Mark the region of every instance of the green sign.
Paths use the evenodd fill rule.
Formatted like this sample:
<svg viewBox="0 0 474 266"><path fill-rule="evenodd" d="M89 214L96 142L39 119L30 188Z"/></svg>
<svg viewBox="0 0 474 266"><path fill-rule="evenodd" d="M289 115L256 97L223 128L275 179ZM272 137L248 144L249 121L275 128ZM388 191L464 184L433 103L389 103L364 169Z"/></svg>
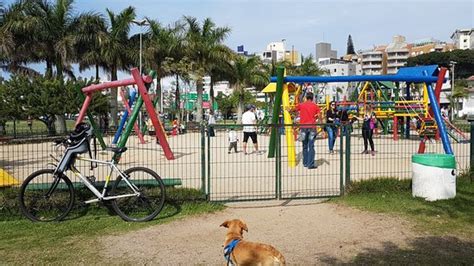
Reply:
<svg viewBox="0 0 474 266"><path fill-rule="evenodd" d="M193 101L197 100L197 93L188 93L186 94L181 94L181 100L184 100ZM209 94L202 94L203 101L209 101Z"/></svg>

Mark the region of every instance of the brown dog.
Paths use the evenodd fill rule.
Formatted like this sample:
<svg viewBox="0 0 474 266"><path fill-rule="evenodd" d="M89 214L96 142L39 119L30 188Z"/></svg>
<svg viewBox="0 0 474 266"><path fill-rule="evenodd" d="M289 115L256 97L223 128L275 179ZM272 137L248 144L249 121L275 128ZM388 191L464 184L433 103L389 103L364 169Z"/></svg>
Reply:
<svg viewBox="0 0 474 266"><path fill-rule="evenodd" d="M280 252L270 245L258 243L250 242L243 240L243 231L248 231L247 225L242 221L238 219L228 220L219 225L228 228L224 244L224 247L228 247L235 239L237 243L230 253L230 257L234 265L284 265L286 264L284 256Z"/></svg>

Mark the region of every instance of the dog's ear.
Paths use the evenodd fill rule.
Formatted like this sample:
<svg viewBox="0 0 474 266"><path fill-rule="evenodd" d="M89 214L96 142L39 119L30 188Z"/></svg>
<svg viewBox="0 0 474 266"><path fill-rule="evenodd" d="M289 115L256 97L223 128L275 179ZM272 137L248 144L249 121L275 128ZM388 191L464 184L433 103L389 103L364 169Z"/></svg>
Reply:
<svg viewBox="0 0 474 266"><path fill-rule="evenodd" d="M246 224L244 223L246 222L240 221L240 224L241 228L247 232L248 232L248 228Z"/></svg>
<svg viewBox="0 0 474 266"><path fill-rule="evenodd" d="M228 228L228 225L230 221L228 220L227 220L221 224L220 227L223 227Z"/></svg>

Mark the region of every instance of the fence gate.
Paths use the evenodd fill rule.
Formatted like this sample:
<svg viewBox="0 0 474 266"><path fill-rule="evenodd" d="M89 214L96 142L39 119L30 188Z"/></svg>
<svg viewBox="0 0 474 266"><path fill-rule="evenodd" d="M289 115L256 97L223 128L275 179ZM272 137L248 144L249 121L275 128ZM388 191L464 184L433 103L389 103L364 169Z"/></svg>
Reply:
<svg viewBox="0 0 474 266"><path fill-rule="evenodd" d="M215 136L206 136L206 191L211 201L241 201L279 199L312 198L322 197L339 196L342 190L342 183L343 155L340 148L342 144L341 138L337 138L334 154L328 154L328 140L318 137L315 143L317 169L308 169L302 166L302 146L300 142L295 142L297 165L293 167L288 165L288 146L285 142L285 136L281 133L277 139L277 151L274 158L268 158L268 147L270 139L270 128L266 126L259 127L258 142L258 152L256 152L250 138L247 144L247 151L251 154L245 155L243 151L243 141L242 125L214 125ZM237 154L233 149L229 150L228 136L231 129L235 131L239 139L237 147Z"/></svg>

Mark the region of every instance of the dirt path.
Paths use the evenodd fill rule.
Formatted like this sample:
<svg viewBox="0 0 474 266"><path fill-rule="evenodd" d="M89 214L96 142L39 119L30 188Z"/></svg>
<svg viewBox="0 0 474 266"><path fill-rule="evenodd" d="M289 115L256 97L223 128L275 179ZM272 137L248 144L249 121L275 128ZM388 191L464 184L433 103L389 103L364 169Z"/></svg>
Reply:
<svg viewBox="0 0 474 266"><path fill-rule="evenodd" d="M293 264L304 264L339 263L349 261L362 252L370 250L382 250L388 246L402 249L408 246L411 240L419 236L406 221L388 216L364 212L333 204L313 201L294 201L289 203L283 202L243 203L230 205L225 211L214 214L200 216L149 228L136 232L105 238L103 244L109 246L107 256L115 262L150 264L166 264L170 265L187 264L223 265L222 245L226 231L220 224L227 219L239 218L247 223L249 230L243 237L247 240L272 244L284 254L288 263ZM114 243L111 249L109 243Z"/></svg>

